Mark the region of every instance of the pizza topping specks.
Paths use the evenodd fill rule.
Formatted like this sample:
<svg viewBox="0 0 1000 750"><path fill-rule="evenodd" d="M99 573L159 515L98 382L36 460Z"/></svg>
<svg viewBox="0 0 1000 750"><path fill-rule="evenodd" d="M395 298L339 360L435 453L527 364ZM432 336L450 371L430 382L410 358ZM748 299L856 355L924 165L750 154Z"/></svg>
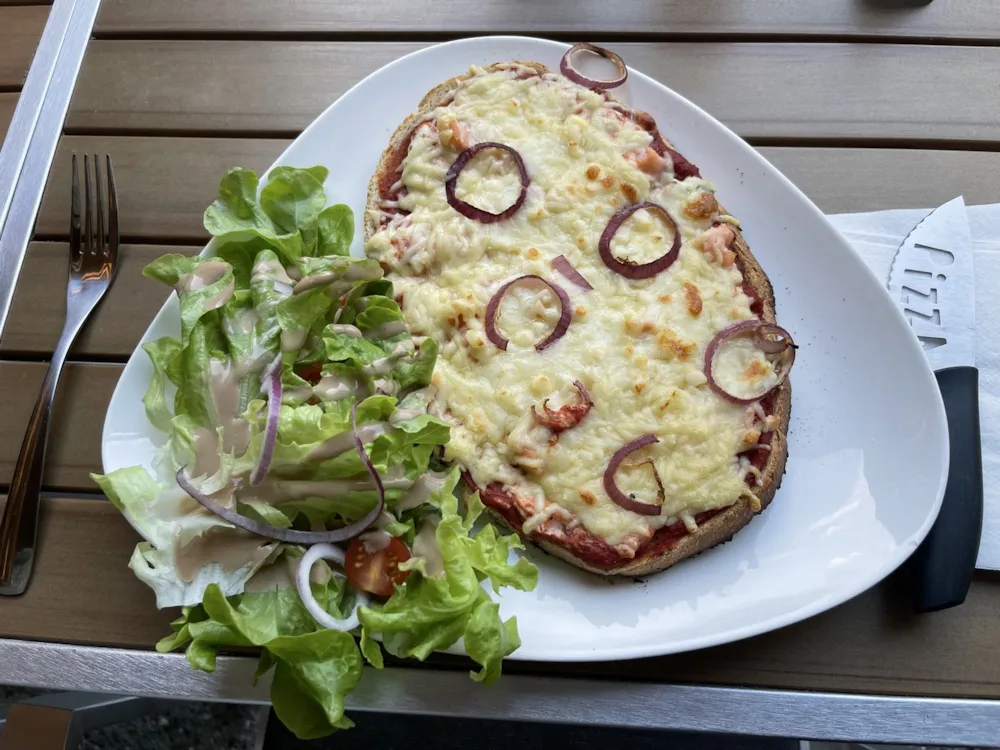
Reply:
<svg viewBox="0 0 1000 750"><path fill-rule="evenodd" d="M688 311L692 316L698 316L702 312L703 306L702 300L698 288L693 284L686 281L683 285L685 300Z"/></svg>

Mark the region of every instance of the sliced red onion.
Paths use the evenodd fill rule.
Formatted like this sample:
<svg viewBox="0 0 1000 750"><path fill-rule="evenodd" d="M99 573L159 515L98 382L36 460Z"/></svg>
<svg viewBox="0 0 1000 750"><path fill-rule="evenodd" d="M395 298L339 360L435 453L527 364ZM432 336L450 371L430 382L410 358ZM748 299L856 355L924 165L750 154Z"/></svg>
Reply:
<svg viewBox="0 0 1000 750"><path fill-rule="evenodd" d="M660 156L669 154L673 164L674 176L676 180L681 181L690 177L701 177L699 168L692 163L677 151L664 145L664 149L665 153Z"/></svg>
<svg viewBox="0 0 1000 750"><path fill-rule="evenodd" d="M548 408L548 398L542 403L544 414L539 414L533 404L532 409L533 416L538 423L558 433L577 425L589 412L593 405L593 401L587 389L579 380L575 380L573 384L577 389L579 398L576 403L565 405L556 410Z"/></svg>
<svg viewBox="0 0 1000 750"><path fill-rule="evenodd" d="M296 571L296 587L303 603L309 613L318 624L326 628L343 632L351 631L359 626L358 610L359 606L369 606L371 600L362 590L355 590L355 603L349 616L343 619L334 618L319 605L311 590L310 579L312 567L321 559L336 562L343 570L345 563L345 552L332 544L323 543L314 545L307 550L299 560Z"/></svg>
<svg viewBox="0 0 1000 750"><path fill-rule="evenodd" d="M341 528L316 532L282 528L254 520L240 514L233 508L227 508L220 505L207 495L198 490L190 481L186 474L185 467L181 467L176 474L177 482L182 489L209 511L238 527L260 536L292 544L313 544L339 542L353 539L362 533L378 519L384 507L384 488L381 480L365 449L357 428L356 417L357 402L352 407L352 430L356 448L375 484L377 499L375 506L364 517Z"/></svg>
<svg viewBox="0 0 1000 750"><path fill-rule="evenodd" d="M446 199L451 206L465 217L489 224L507 219L514 215L525 202L530 181L522 158L516 150L509 146L495 142L482 142L472 146L462 152L448 170L445 176ZM519 172L521 187L519 196L511 206L497 214L481 209L456 197L457 180L461 172L471 159L480 152L488 149L494 149L504 151L512 157Z"/></svg>
<svg viewBox="0 0 1000 750"><path fill-rule="evenodd" d="M351 418L352 432L356 449L373 481L375 483L378 499L375 508L364 518L369 519L366 528L375 522L380 516L384 507L384 487L381 478L365 450L364 443L358 429L356 414L358 404L356 400L351 409Z"/></svg>
<svg viewBox="0 0 1000 750"><path fill-rule="evenodd" d="M569 281L586 290L593 290L592 286L572 265L564 255L559 255L551 263L554 268L565 276Z"/></svg>
<svg viewBox="0 0 1000 750"><path fill-rule="evenodd" d="M778 325L761 320L745 320L737 323L717 333L706 349L704 363L704 372L709 386L715 393L731 403L740 404L750 404L758 400L782 384L787 377L794 362L796 347L789 333ZM714 375L714 364L717 352L722 344L733 337L749 336L757 348L766 354L779 354L783 356L776 366L777 380L773 385L760 392L748 397L738 396L729 392L719 384Z"/></svg>
<svg viewBox="0 0 1000 750"><path fill-rule="evenodd" d="M613 454L612 458L603 476L603 483L605 491L614 503L625 509L641 515L655 516L660 514L660 506L638 501L630 497L621 491L615 482L615 475L624 460L632 453L650 444L659 442L655 434L647 434L628 443ZM658 498L662 504L664 497L664 489L658 473L653 465L653 472L659 489Z"/></svg>
<svg viewBox="0 0 1000 750"><path fill-rule="evenodd" d="M578 43L573 46L565 53L560 62L560 70L563 75L575 83L585 86L593 90L604 90L618 87L625 83L628 74L627 67L620 56L609 50L590 43ZM572 65L572 58L580 51L589 51L614 63L619 72L619 76L613 79L604 81L590 78L577 71Z"/></svg>
<svg viewBox="0 0 1000 750"><path fill-rule="evenodd" d="M542 284L551 290L558 298L560 302L560 318L552 332L544 339L534 345L536 351L541 351L554 343L566 333L571 321L571 304L568 294L559 286L537 275L523 275L506 282L492 297L486 307L484 324L486 334L489 340L500 349L506 351L509 341L501 334L496 325L496 320L500 305L507 293L514 285L530 281Z"/></svg>
<svg viewBox="0 0 1000 750"><path fill-rule="evenodd" d="M259 458L250 478L250 484L257 487L264 481L270 466L276 441L281 403L283 390L280 369L272 367L265 383L268 391L268 403L263 442Z"/></svg>
<svg viewBox="0 0 1000 750"><path fill-rule="evenodd" d="M276 372L280 375L283 361L282 354L279 352L267 367L265 368L261 374L262 385L261 386L261 392L267 392L267 382Z"/></svg>
<svg viewBox="0 0 1000 750"><path fill-rule="evenodd" d="M681 235L675 221L666 209L658 204L647 201L643 201L626 206L612 217L600 237L598 248L601 259L609 269L629 279L645 279L656 275L666 269L678 258L681 245ZM634 213L642 208L658 214L672 230L674 235L670 249L662 256L648 263L639 264L629 260L618 260L612 252L611 244L615 235L623 223Z"/></svg>

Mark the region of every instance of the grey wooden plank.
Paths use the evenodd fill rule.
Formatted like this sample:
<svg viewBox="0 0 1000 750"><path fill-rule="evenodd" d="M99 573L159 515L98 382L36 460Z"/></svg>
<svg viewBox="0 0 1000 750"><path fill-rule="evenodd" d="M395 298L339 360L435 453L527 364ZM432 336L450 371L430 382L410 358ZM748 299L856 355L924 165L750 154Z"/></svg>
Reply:
<svg viewBox="0 0 1000 750"><path fill-rule="evenodd" d="M229 167L239 165L262 172L290 142L283 139L105 136L63 136L38 221L38 232L47 237L67 237L68 173L70 151L112 154L120 193L123 236L131 240L185 242L196 245L208 239L201 222L204 209L214 198L219 179ZM969 203L1000 202L1000 153L910 149L765 147L760 150L827 213L936 205L962 193ZM697 162L697 149L688 155Z"/></svg>
<svg viewBox="0 0 1000 750"><path fill-rule="evenodd" d="M130 238L160 238L200 240L206 237L202 224L203 210L215 199L220 179L230 167L240 166L260 172L270 165L288 144L287 140L223 138L64 137L60 141L37 223L37 232L44 236L67 236L71 153L108 153L112 156L119 195L122 236Z"/></svg>
<svg viewBox="0 0 1000 750"><path fill-rule="evenodd" d="M269 0L244 0L238 4L223 0L106 0L97 24L97 33L121 35L222 34L401 34L522 33L591 36L596 32L647 37L655 35L805 35L971 39L1000 39L1000 17L992 0L935 0L931 3L809 0L634 0L609 6L604 0L551 0L542 3L517 0L384 0L375 8L364 0L286 0L278 4Z"/></svg>
<svg viewBox="0 0 1000 750"><path fill-rule="evenodd" d="M122 244L119 256L120 264L116 279L103 301L85 325L70 354L71 359L110 359L125 360L134 350L153 317L170 294L170 290L159 283L142 276L143 267L163 254L174 252L193 254L199 252L202 246L151 245ZM29 246L15 292L7 325L0 340L0 356L46 356L53 351L61 331L65 314L65 293L68 274L68 244L63 242L34 242Z"/></svg>
<svg viewBox="0 0 1000 750"><path fill-rule="evenodd" d="M613 45L632 65L680 91L745 137L771 139L850 139L1000 142L1000 76L1000 47L861 44L673 43L621 44ZM66 124L70 132L295 135L330 103L371 71L421 45L411 43L176 41L95 41L88 52Z"/></svg>
<svg viewBox="0 0 1000 750"><path fill-rule="evenodd" d="M46 488L88 492L99 491L89 475L100 470L101 437L105 413L121 369L121 365L72 364L67 366L61 379L53 413L43 481ZM0 484L8 485L28 420L46 371L46 364L29 362L0 362L0 392L4 393L0 408Z"/></svg>
<svg viewBox="0 0 1000 750"><path fill-rule="evenodd" d="M13 116L19 94L17 93L0 93L0 146L3 143L11 120Z"/></svg>
<svg viewBox="0 0 1000 750"><path fill-rule="evenodd" d="M21 87L49 13L48 6L0 6L0 34L4 40L0 47L0 87Z"/></svg>
<svg viewBox="0 0 1000 750"><path fill-rule="evenodd" d="M958 195L964 195L967 204L1000 203L1000 153L912 149L848 148L842 149L765 147L758 150L765 156L827 213L854 212L936 206Z"/></svg>

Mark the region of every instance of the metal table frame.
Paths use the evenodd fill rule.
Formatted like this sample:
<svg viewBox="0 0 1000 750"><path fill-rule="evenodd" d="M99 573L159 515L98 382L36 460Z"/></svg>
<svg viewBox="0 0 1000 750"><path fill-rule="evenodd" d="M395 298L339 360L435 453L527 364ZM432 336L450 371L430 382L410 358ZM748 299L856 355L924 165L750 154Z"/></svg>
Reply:
<svg viewBox="0 0 1000 750"><path fill-rule="evenodd" d="M472 685L467 672L416 668L389 668L379 671L369 668L355 692L346 699L347 710L583 725L698 731L821 740L986 747L1000 742L1000 701L860 695L508 675L489 688ZM215 674L193 671L182 655L130 650L0 639L0 683L37 687L162 698L266 704L270 680L251 686L257 660L250 657L220 657Z"/></svg>
<svg viewBox="0 0 1000 750"><path fill-rule="evenodd" d="M1000 701L841 694L508 675L490 689L471 686L465 671L393 668L367 671L357 690L347 700L347 710L508 720L697 731L841 741L981 746L1000 744ZM0 156L0 331L3 328L80 65L95 21L100 0L55 0ZM257 660L247 657L221 657L215 674L195 672L180 654L0 639L0 684L159 698L267 704L269 681L251 686Z"/></svg>

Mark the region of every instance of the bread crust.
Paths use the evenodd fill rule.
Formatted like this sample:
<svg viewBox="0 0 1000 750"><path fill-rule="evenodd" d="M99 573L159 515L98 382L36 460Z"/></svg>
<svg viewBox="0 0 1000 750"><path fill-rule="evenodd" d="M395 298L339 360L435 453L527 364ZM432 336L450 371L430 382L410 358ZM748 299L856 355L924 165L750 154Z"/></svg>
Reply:
<svg viewBox="0 0 1000 750"><path fill-rule="evenodd" d="M637 550L635 558L614 567L599 567L575 554L572 549L535 533L526 534L519 524L512 524L499 512L487 504L487 508L495 521L551 554L591 573L608 576L643 576L664 570L681 561L729 540L769 505L780 485L787 459L787 436L791 407L791 384L787 379L771 393L771 413L776 417L777 425L770 437L770 450L761 469L761 481L755 490L760 510L754 510L755 502L752 495L745 493L733 504L700 524L696 531L682 536L664 550L650 554L656 535ZM369 183L364 225L366 243L379 229L378 212L384 191L383 186L395 182L398 169L408 149L411 131L438 107L448 103L453 93L472 74L466 73L441 83L424 97L415 113L406 118L394 132ZM776 323L773 288L765 273L751 252L739 228L732 225L735 237L731 246L747 287L751 289L761 305L761 319ZM489 72L516 67L530 70L539 76L550 71L541 63L515 61L494 64L484 69ZM647 114L628 109L633 112L652 120Z"/></svg>

